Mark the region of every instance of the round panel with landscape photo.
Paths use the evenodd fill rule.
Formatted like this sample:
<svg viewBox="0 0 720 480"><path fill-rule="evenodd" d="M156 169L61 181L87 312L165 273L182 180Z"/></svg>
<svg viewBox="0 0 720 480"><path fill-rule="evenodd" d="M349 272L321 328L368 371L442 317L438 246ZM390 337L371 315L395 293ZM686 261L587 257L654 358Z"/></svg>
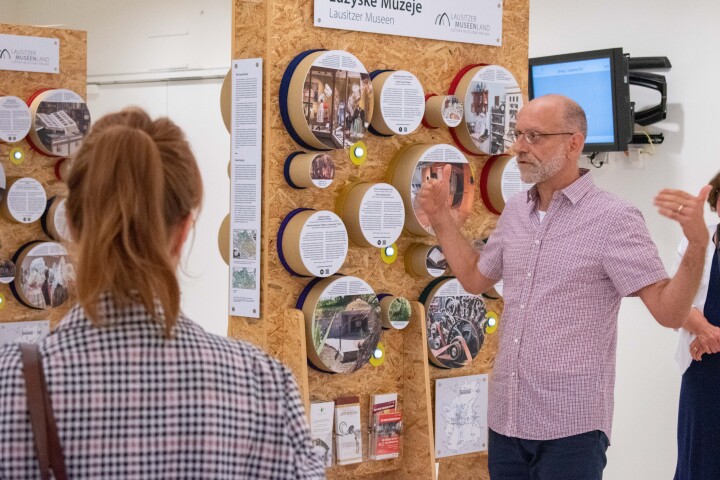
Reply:
<svg viewBox="0 0 720 480"><path fill-rule="evenodd" d="M450 131L460 147L468 153L475 155L495 155L504 153L513 143L510 132L514 131L518 113L523 104L521 89L515 77L504 67L496 65L476 65L461 72L455 79L453 93L463 100L464 117L460 125Z"/></svg>
<svg viewBox="0 0 720 480"><path fill-rule="evenodd" d="M386 328L401 330L408 326L411 316L411 305L408 299L400 297L396 297L391 295L386 295L381 298L380 302L383 321L383 327Z"/></svg>
<svg viewBox="0 0 720 480"><path fill-rule="evenodd" d="M485 324L487 320L487 310L483 297L470 294L463 289L457 279L452 277L439 279L429 284L421 296L421 301L426 307L426 323L428 343L428 352L432 363L442 368L459 368L470 364L482 347L484 340Z"/></svg>
<svg viewBox="0 0 720 480"><path fill-rule="evenodd" d="M32 126L28 137L31 145L38 151L48 156L69 157L78 151L90 127L91 119L89 111L85 102L81 96L72 91L64 89L52 89L38 92L30 99L29 103L32 116Z"/></svg>
<svg viewBox="0 0 720 480"><path fill-rule="evenodd" d="M404 202L407 220L405 224L407 230L412 234L426 236L435 234L427 216L415 202L416 197L423 183L433 179L441 179L444 167L449 164L451 168L450 174L448 204L451 210L451 214L458 226L462 226L470 215L475 194L476 182L472 169L465 156L454 146L443 144L417 144L404 149L400 150L393 160L390 169L391 182L401 194Z"/></svg>
<svg viewBox="0 0 720 480"><path fill-rule="evenodd" d="M381 308L377 297L371 287L364 281L358 278L349 276L334 276L310 283L297 305L304 313L306 321L306 331L309 360L320 370L336 373L352 373L367 363L378 345L382 331Z"/></svg>
<svg viewBox="0 0 720 480"><path fill-rule="evenodd" d="M11 289L20 302L29 307L37 309L45 309L57 307L65 303L69 297L69 292L75 280L75 272L73 266L70 262L67 251L61 244L53 242L32 242L22 247L16 254L13 260L17 268L15 280L11 285Z"/></svg>
<svg viewBox="0 0 720 480"><path fill-rule="evenodd" d="M283 80L283 89L287 91L287 98L281 98L281 113L292 136L306 147L321 150L347 148L365 135L372 119L374 107L373 86L367 70L355 56L345 51L334 50L332 51L319 51L303 54L288 69Z"/></svg>

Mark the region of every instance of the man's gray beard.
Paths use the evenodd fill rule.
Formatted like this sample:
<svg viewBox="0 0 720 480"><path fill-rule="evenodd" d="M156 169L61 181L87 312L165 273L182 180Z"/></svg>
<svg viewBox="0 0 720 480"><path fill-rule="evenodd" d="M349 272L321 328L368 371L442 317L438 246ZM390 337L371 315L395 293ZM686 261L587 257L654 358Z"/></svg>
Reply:
<svg viewBox="0 0 720 480"><path fill-rule="evenodd" d="M532 170L524 170L520 167L520 173L521 179L524 183L535 184L543 182L553 177L562 170L566 158L561 154L557 154L545 162L539 162L536 160L530 160L532 163Z"/></svg>

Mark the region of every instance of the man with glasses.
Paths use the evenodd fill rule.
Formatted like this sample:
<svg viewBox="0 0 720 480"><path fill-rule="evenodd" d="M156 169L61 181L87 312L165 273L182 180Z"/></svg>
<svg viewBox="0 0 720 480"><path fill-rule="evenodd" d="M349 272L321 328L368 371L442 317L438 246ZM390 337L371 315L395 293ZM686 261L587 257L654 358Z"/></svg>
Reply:
<svg viewBox="0 0 720 480"><path fill-rule="evenodd" d="M612 422L618 311L622 297L638 295L658 322L665 327L679 328L687 317L702 273L708 237L703 217L703 205L711 187L706 185L697 196L675 190L663 190L654 198L660 214L678 222L690 244L674 277L669 279L638 209L614 195L595 186L588 171L578 166L587 131L586 114L576 102L559 95L545 95L526 104L518 114L514 148L522 180L536 186L509 199L493 233L481 254L462 235L447 208L449 170L424 184L416 200L428 216L452 271L467 291L480 294L502 279L505 309L499 332L499 348L491 375L489 407L489 467L492 480L521 480L602 479Z"/></svg>

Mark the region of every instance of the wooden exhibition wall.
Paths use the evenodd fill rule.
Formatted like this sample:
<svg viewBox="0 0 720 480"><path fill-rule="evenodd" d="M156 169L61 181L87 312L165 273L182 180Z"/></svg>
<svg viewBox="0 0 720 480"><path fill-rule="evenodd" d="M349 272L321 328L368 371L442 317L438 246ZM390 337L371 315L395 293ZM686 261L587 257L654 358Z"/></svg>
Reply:
<svg viewBox="0 0 720 480"><path fill-rule="evenodd" d="M286 67L297 54L310 49L345 50L355 55L369 71L381 69L408 70L416 75L427 93L446 94L455 74L468 64L487 63L505 66L519 82L523 92L527 92L528 28L529 0L511 0L504 2L502 48L313 27L313 0L234 0L233 59L260 57L264 58L263 157L263 204L261 306L261 319L230 317L229 336L253 341L284 361L296 375L307 401L331 400L346 395L361 395L363 428L366 424L369 394L398 392L405 423L403 454L400 459L329 468L327 478L435 479L432 410L435 379L489 372L497 349L496 339L489 335L476 360L467 368L444 370L428 365L423 308L413 303L413 325L402 331L384 331L381 341L387 346L386 362L380 367L366 366L351 375L332 375L309 368L306 361L303 315L293 307L301 291L309 280L292 276L284 270L278 258L275 238L282 219L290 211L299 207L334 210L336 198L344 186L353 181L382 182L393 155L403 146L416 143L454 143L447 129L430 130L421 126L415 133L401 137L381 138L368 133L363 139L368 146L368 160L359 167L351 164L346 149L329 152L335 164L335 180L329 189L292 190L283 179L283 164L288 154L302 149L291 139L281 120L278 97L281 79ZM412 242L433 243L432 237L419 238L405 232L398 241L399 259L392 265L383 264L379 250L351 246L341 273L363 278L379 293L389 293L416 301L430 279L414 278L405 272L403 254ZM440 459L440 478L488 479L486 453ZM484 238L492 232L498 218L484 207L477 191L473 212L463 231L470 238ZM468 157L477 178L488 157ZM487 308L501 313L502 301L490 301ZM226 168L222 161L217 168Z"/></svg>
<svg viewBox="0 0 720 480"><path fill-rule="evenodd" d="M25 101L38 90L53 88L70 89L86 99L87 63L86 32L62 29L0 24L0 33L5 34L57 38L60 43L60 65L58 74L27 72L5 71L0 72L0 96L16 96ZM13 144L0 143L0 160L7 177L30 177L39 181L45 189L48 197L67 192L64 184L55 178L54 167L58 158L45 156L32 150L27 140ZM0 216L0 260L11 258L20 247L30 241L38 240L51 241L44 233L39 220L30 225L13 223ZM63 306L47 310L36 310L23 306L13 296L8 285L0 283L0 292L6 297L6 307L0 311L0 322L9 322L43 320L50 320L52 329L65 314L73 303L69 301ZM13 147L19 147L25 152L25 161L17 166L10 162L8 155Z"/></svg>

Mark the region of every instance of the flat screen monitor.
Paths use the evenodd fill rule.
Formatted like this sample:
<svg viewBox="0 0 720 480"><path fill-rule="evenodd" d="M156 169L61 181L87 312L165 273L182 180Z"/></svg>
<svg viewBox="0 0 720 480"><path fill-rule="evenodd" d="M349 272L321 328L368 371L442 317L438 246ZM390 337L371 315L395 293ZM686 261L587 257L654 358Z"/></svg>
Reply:
<svg viewBox="0 0 720 480"><path fill-rule="evenodd" d="M633 123L633 108L630 99L628 76L628 60L621 48L549 56L529 59L529 99L549 94L561 94L573 99L585 110L588 122L588 133L585 144L584 152L624 151L632 137Z"/></svg>

